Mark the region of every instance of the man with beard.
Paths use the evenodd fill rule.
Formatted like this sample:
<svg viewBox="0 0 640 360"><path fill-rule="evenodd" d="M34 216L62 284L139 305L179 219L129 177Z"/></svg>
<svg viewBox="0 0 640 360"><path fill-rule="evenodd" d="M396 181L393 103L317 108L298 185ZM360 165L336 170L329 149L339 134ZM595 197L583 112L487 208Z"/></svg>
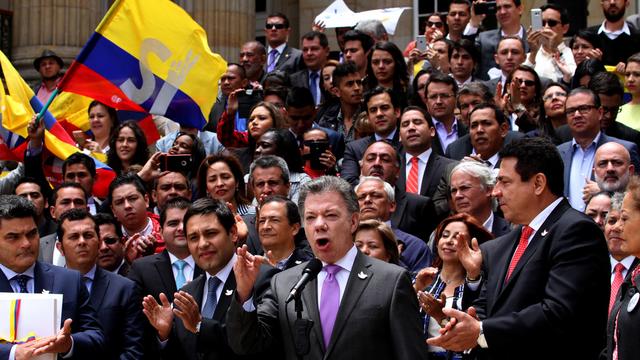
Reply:
<svg viewBox="0 0 640 360"><path fill-rule="evenodd" d="M251 85L257 85L261 83L266 75L264 69L266 62L266 50L263 44L257 41L249 41L242 45L239 57L240 64L243 66L246 72L246 77Z"/></svg>
<svg viewBox="0 0 640 360"><path fill-rule="evenodd" d="M588 181L583 188L583 198L586 203L593 195L601 191L612 192L624 192L626 188L630 178L634 173L635 168L631 163L629 151L621 144L614 142L609 142L599 147L596 151L593 170L594 171L595 181Z"/></svg>
<svg viewBox="0 0 640 360"><path fill-rule="evenodd" d="M607 65L612 65L617 66L617 69L623 71L625 62L627 58L637 51L640 46L640 34L631 28L624 18L625 11L629 4L629 0L612 0L608 1L600 1L605 19L602 24L591 27L588 30L598 36L602 42L602 62Z"/></svg>

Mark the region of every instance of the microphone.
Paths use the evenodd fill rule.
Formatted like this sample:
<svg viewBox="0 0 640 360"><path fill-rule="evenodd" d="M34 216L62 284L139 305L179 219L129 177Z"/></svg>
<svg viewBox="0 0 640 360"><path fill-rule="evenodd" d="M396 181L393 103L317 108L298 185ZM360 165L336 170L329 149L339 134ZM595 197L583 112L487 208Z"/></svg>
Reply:
<svg viewBox="0 0 640 360"><path fill-rule="evenodd" d="M307 284L309 282L316 278L318 274L321 270L323 266L322 262L318 258L314 258L309 261L307 265L304 269L300 278L291 290L289 295L285 303L289 303L295 298L298 293L302 291Z"/></svg>

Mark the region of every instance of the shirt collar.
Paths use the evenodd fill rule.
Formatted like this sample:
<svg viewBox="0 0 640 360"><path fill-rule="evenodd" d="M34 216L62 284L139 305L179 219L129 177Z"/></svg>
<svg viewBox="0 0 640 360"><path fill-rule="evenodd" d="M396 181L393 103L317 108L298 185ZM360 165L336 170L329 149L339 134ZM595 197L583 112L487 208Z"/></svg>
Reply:
<svg viewBox="0 0 640 360"><path fill-rule="evenodd" d="M492 230L494 219L494 215L491 211L489 216L483 224L483 226L487 231L492 232Z"/></svg>
<svg viewBox="0 0 640 360"><path fill-rule="evenodd" d="M35 261L33 265L32 265L26 270L22 273L18 273L1 264L0 263L0 268L8 280L10 280L16 276L17 275L25 275L29 276L33 279L34 279L34 275Z"/></svg>
<svg viewBox="0 0 640 360"><path fill-rule="evenodd" d="M146 235L144 236L151 234L153 230L153 224L150 218L147 215L147 223L143 230L139 232L142 235ZM131 236L133 236L133 234L129 234L127 230L125 229L124 225L121 225L122 232L125 237L127 238Z"/></svg>
<svg viewBox="0 0 640 360"><path fill-rule="evenodd" d="M559 205L563 198L560 197L554 201L539 213L528 225L529 227L533 228L535 234L540 228L554 209Z"/></svg>
<svg viewBox="0 0 640 360"><path fill-rule="evenodd" d="M443 129L447 129L446 128L443 122L441 122L433 117L432 116L432 121L436 129L439 127ZM454 118L451 133L457 133L457 118Z"/></svg>
<svg viewBox="0 0 640 360"><path fill-rule="evenodd" d="M432 151L431 147L429 149L422 153L417 156L418 157L420 161L424 162L426 164L428 161L432 152ZM411 160L414 156L406 152L405 157L406 165L409 165L411 162Z"/></svg>
<svg viewBox="0 0 640 360"><path fill-rule="evenodd" d="M397 130L395 127L394 130L386 137L384 137L384 138L377 134L374 134L376 141L387 139L389 140L393 140L394 137Z"/></svg>
<svg viewBox="0 0 640 360"><path fill-rule="evenodd" d="M353 245L349 251L340 259L333 264L339 266L343 269L348 271L351 272L355 258L358 252L358 251L355 245ZM325 266L329 264L324 261L322 261L324 267Z"/></svg>
<svg viewBox="0 0 640 360"><path fill-rule="evenodd" d="M92 281L94 281L96 270L96 265L94 265L87 273L82 276L88 278Z"/></svg>
<svg viewBox="0 0 640 360"><path fill-rule="evenodd" d="M283 53L286 46L287 46L287 42L285 42L275 48L278 52L278 54L282 54ZM275 49L268 45L267 54L269 54L272 49Z"/></svg>
<svg viewBox="0 0 640 360"><path fill-rule="evenodd" d="M595 138L594 138L589 146L593 146L597 145L601 135L601 131L599 131ZM572 148L574 149L580 145L576 142L575 138L572 138Z"/></svg>
<svg viewBox="0 0 640 360"><path fill-rule="evenodd" d="M627 271L628 270L629 270L632 264L635 259L635 256L631 255L626 257L620 261L618 261L611 256L610 257L611 268L611 272L613 272L615 267L618 263L622 263Z"/></svg>
<svg viewBox="0 0 640 360"><path fill-rule="evenodd" d="M630 29L626 21L624 23L622 29L614 31L611 31L607 30L605 26L606 20L604 20L599 28L597 33L599 34L603 32L606 34L617 35L621 35L619 34L624 33L628 35L631 35Z"/></svg>
<svg viewBox="0 0 640 360"><path fill-rule="evenodd" d="M195 262L192 256L190 255L183 259L180 259L172 253L168 251L167 252L170 258L170 262L172 265L172 267L174 263L179 260L184 260L191 268L195 269Z"/></svg>
<svg viewBox="0 0 640 360"><path fill-rule="evenodd" d="M228 263L219 271L216 274L212 275L207 272L206 274L207 280L213 276L217 277L221 282L222 284L226 283L227 279L229 276L237 259L237 255L234 253L232 257Z"/></svg>
<svg viewBox="0 0 640 360"><path fill-rule="evenodd" d="M288 261L291 257L293 254L293 250L287 257L281 260L276 263L276 268L281 269L279 270L284 270L285 267Z"/></svg>
<svg viewBox="0 0 640 360"><path fill-rule="evenodd" d="M524 35L524 28L521 24L519 32L515 35L517 36L522 39L523 39ZM505 37L508 36L501 28L501 37Z"/></svg>

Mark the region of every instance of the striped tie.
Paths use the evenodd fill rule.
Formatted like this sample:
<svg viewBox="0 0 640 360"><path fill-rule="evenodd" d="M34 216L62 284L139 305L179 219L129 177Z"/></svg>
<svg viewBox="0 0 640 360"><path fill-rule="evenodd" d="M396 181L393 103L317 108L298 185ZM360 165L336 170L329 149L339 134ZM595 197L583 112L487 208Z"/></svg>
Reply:
<svg viewBox="0 0 640 360"><path fill-rule="evenodd" d="M418 178L419 158L415 156L411 158L411 166L407 180L406 191L410 193L418 193Z"/></svg>

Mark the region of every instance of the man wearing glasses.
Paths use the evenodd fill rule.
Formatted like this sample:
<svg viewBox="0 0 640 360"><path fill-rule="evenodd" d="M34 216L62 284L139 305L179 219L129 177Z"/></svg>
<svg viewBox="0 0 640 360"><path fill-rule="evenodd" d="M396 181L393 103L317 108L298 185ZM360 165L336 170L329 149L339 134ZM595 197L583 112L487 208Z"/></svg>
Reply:
<svg viewBox="0 0 640 360"><path fill-rule="evenodd" d="M565 104L565 110L568 125L572 135L572 140L559 145L558 149L564 162L564 196L567 197L572 207L580 212L584 211L585 205L582 192L587 180L593 180L594 159L597 148L606 143L613 141L622 144L630 153L632 162L637 169L639 162L638 152L636 144L607 135L601 132L600 121L603 115L603 110L599 98L592 90L585 88L578 88L570 91Z"/></svg>
<svg viewBox="0 0 640 360"><path fill-rule="evenodd" d="M448 145L468 133L468 129L454 114L458 87L455 80L451 77L447 75L439 73L434 73L430 77L426 84L425 88L427 103L427 109L431 117L437 134L433 138L432 148L434 152L440 155L444 155Z"/></svg>
<svg viewBox="0 0 640 360"><path fill-rule="evenodd" d="M266 40L268 45L267 50L267 62L266 73L276 70L281 70L291 74L302 69L302 52L298 49L290 47L287 42L290 31L291 30L287 16L281 13L275 13L269 15L266 20L265 29Z"/></svg>

